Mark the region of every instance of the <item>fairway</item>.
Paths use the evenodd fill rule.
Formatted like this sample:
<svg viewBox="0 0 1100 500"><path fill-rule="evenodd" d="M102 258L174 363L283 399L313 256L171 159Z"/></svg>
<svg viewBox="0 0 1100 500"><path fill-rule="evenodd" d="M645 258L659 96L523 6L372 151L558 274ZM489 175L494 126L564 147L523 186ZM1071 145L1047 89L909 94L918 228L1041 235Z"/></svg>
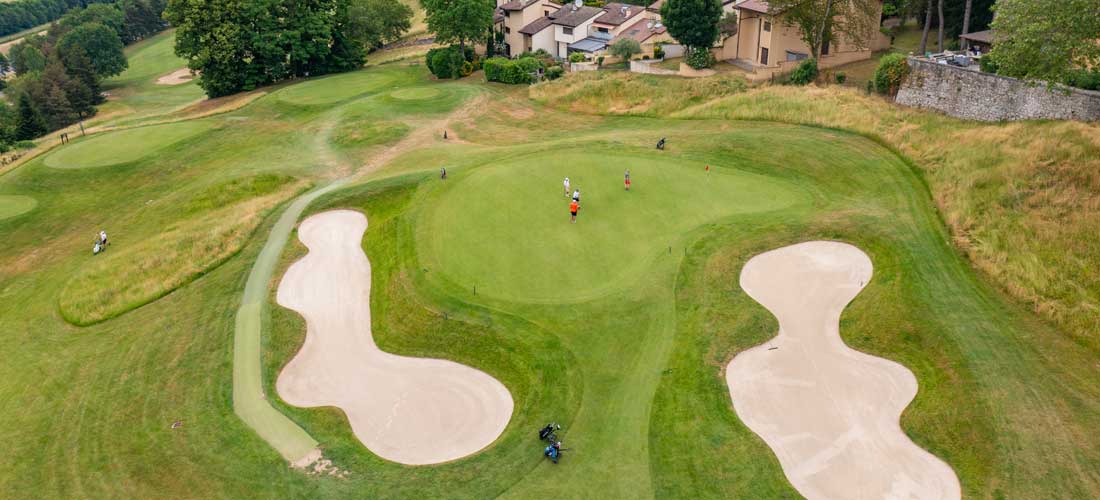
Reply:
<svg viewBox="0 0 1100 500"><path fill-rule="evenodd" d="M632 285L657 256L664 254L692 228L733 215L780 210L801 199L796 186L736 169L737 164L717 165L708 173L703 162L690 162L657 153L627 154L589 147L520 157L485 166L467 176L455 177L420 223L419 245L421 257L437 278L445 278L454 285L494 297L527 302L579 301ZM566 176L581 193L581 208L576 225L569 225L569 197L564 195L562 181ZM631 191L624 190L624 173L629 168L633 182Z"/></svg>
<svg viewBox="0 0 1100 500"><path fill-rule="evenodd" d="M237 100L199 101L197 84L157 85L156 80L186 65L171 55L172 32L131 45L131 69L107 83L111 99L90 131L0 175L0 402L0 496L15 498L139 498L654 499L743 498L856 497L870 489L951 498L1097 498L1100 485L1100 373L1094 352L1007 294L962 253L936 202L975 185L930 191L924 157L906 158L877 139L836 129L763 121L584 114L622 91L668 109L695 110L695 94L730 80L674 80L643 75L623 89L577 73L529 87L484 82L480 72L458 81L435 80L417 58L255 90ZM552 464L537 433L552 421L564 452ZM738 110L754 105L784 110L781 98L754 104L747 90L729 85ZM571 224L565 178L580 192L578 220ZM106 253L92 255L92 238L102 229L111 235Z"/></svg>
<svg viewBox="0 0 1100 500"><path fill-rule="evenodd" d="M213 123L207 121L188 121L178 123L140 127L83 139L58 149L46 157L45 164L51 167L61 169L78 169L109 166L127 163L143 158L176 143L192 137L210 129Z"/></svg>

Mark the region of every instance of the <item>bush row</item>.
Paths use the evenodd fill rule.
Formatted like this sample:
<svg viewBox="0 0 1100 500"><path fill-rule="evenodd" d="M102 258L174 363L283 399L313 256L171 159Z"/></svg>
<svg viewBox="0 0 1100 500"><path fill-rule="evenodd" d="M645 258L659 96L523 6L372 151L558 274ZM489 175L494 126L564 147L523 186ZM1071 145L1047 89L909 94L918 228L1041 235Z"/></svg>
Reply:
<svg viewBox="0 0 1100 500"><path fill-rule="evenodd" d="M502 57L495 57L485 61L484 66L486 80L510 84L533 83L537 77L537 72L545 67L543 62L534 57L523 57L516 59L510 59Z"/></svg>

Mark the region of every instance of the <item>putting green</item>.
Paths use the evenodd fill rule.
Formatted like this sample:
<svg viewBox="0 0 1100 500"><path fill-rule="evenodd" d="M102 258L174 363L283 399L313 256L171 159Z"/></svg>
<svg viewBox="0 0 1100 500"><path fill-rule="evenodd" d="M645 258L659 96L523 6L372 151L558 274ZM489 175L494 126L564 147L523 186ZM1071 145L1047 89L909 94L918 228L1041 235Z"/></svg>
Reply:
<svg viewBox="0 0 1100 500"><path fill-rule="evenodd" d="M0 195L0 220L14 217L33 210L37 205L37 200L32 197L20 195Z"/></svg>
<svg viewBox="0 0 1100 500"><path fill-rule="evenodd" d="M292 103L306 105L319 105L330 104L363 94L378 91L387 86L395 86L400 82L402 74L398 73L390 73L360 71L311 80L285 88L276 93L279 100Z"/></svg>
<svg viewBox="0 0 1100 500"><path fill-rule="evenodd" d="M434 98L440 95L441 93L439 89L431 87L415 87L411 88L407 88L391 92L389 95L396 99L407 100L425 100Z"/></svg>
<svg viewBox="0 0 1100 500"><path fill-rule="evenodd" d="M73 169L99 167L126 163L140 159L159 150L194 136L211 128L210 122L199 120L135 128L98 135L61 148L45 158L45 164L50 167L62 169Z"/></svg>
<svg viewBox="0 0 1100 500"><path fill-rule="evenodd" d="M799 201L799 193L779 181L734 169L716 168L707 174L702 164L657 155L637 156L577 151L524 157L479 169L466 176L455 176L418 225L418 252L433 277L467 289L476 285L479 294L528 302L573 301L590 298L631 284L654 258L671 251L685 231L734 214L777 210ZM564 196L562 181L567 175L581 192L581 207L576 225L569 221L569 198ZM633 190L625 192L623 179L625 168L631 171Z"/></svg>

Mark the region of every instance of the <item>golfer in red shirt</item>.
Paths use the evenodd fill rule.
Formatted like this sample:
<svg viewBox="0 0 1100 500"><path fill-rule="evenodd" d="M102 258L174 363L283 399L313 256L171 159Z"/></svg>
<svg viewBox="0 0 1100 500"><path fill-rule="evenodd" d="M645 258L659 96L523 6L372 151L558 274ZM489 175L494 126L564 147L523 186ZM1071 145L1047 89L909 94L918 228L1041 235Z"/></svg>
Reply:
<svg viewBox="0 0 1100 500"><path fill-rule="evenodd" d="M573 200L570 204L571 223L575 223L577 215L579 208L579 203L577 200Z"/></svg>

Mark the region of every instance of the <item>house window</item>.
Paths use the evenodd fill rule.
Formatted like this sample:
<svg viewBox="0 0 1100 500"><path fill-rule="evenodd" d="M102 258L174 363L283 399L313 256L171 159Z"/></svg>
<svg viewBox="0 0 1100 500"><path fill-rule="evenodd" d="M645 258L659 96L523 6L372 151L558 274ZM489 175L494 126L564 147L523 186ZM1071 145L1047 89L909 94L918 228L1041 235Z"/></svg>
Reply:
<svg viewBox="0 0 1100 500"><path fill-rule="evenodd" d="M602 33L608 33L608 29L606 28L600 27L596 29Z"/></svg>
<svg viewBox="0 0 1100 500"><path fill-rule="evenodd" d="M762 47L761 50L760 60L761 64L766 65L768 65L769 52L768 48Z"/></svg>
<svg viewBox="0 0 1100 500"><path fill-rule="evenodd" d="M772 26L770 21L765 21L763 24L763 31L766 32L771 32L771 28Z"/></svg>
<svg viewBox="0 0 1100 500"><path fill-rule="evenodd" d="M573 33L573 28L569 27L563 27L563 34L568 35L572 35Z"/></svg>
<svg viewBox="0 0 1100 500"><path fill-rule="evenodd" d="M822 46L821 50L821 54L824 55L828 55L830 52L830 45L831 45L827 40Z"/></svg>
<svg viewBox="0 0 1100 500"><path fill-rule="evenodd" d="M505 27L504 31L506 34L510 34L511 31L509 27Z"/></svg>
<svg viewBox="0 0 1100 500"><path fill-rule="evenodd" d="M548 16L550 15L550 11L549 10L545 10L544 12L544 16Z"/></svg>
<svg viewBox="0 0 1100 500"><path fill-rule="evenodd" d="M789 51L786 51L786 61L800 61L808 58L808 54Z"/></svg>

